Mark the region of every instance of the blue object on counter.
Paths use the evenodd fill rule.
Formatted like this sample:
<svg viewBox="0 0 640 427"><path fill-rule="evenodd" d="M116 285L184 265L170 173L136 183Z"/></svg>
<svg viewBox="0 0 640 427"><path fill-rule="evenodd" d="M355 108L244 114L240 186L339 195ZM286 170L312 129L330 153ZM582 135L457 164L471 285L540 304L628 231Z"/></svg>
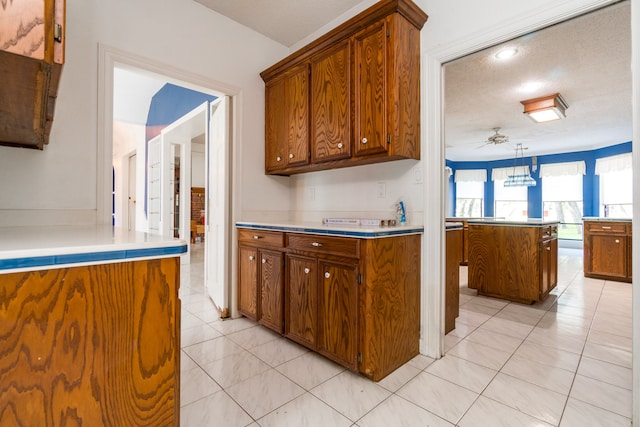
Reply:
<svg viewBox="0 0 640 427"><path fill-rule="evenodd" d="M399 221L401 225L402 224L406 223L406 215L405 206L403 201L399 201L398 204L398 213L400 217Z"/></svg>

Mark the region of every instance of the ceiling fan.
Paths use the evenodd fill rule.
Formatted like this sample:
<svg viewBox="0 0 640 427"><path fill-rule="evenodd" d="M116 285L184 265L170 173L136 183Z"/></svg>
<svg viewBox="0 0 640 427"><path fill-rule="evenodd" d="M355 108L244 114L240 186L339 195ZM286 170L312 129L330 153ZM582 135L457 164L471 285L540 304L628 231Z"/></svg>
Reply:
<svg viewBox="0 0 640 427"><path fill-rule="evenodd" d="M507 135L501 134L499 132L501 128L499 127L494 127L493 130L495 133L487 138L484 145L488 145L492 144L495 145L499 145L505 143L509 141L509 137Z"/></svg>

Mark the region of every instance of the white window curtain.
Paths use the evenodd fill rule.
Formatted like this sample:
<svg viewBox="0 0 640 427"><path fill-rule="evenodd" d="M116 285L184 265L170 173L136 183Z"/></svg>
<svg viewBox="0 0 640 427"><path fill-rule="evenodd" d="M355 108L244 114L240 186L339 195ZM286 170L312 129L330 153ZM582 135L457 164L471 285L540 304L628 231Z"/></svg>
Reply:
<svg viewBox="0 0 640 427"><path fill-rule="evenodd" d="M596 159L595 175L600 175L604 173L615 172L619 172L632 169L632 153L626 153L624 154Z"/></svg>
<svg viewBox="0 0 640 427"><path fill-rule="evenodd" d="M455 183L464 182L487 182L487 173L486 169L482 169L478 170L455 170Z"/></svg>
<svg viewBox="0 0 640 427"><path fill-rule="evenodd" d="M530 175L529 167L526 165L523 166L521 166L502 168L496 168L492 170L492 181L502 180L503 181L508 179L512 175Z"/></svg>
<svg viewBox="0 0 640 427"><path fill-rule="evenodd" d="M548 164L540 164L540 170L539 175L541 178L552 177L571 176L576 175L586 175L586 163L583 161L578 161L576 162L568 162Z"/></svg>

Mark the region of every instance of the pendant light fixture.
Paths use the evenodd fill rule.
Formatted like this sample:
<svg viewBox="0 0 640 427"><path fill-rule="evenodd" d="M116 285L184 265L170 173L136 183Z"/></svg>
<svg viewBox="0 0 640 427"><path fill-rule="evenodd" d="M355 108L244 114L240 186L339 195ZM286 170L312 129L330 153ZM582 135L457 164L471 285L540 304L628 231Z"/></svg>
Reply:
<svg viewBox="0 0 640 427"><path fill-rule="evenodd" d="M569 106L559 93L554 93L554 94L542 97L521 101L524 107L524 114L528 115L534 122L539 123L561 119L565 117L565 111Z"/></svg>
<svg viewBox="0 0 640 427"><path fill-rule="evenodd" d="M521 143L518 143L516 149L516 153L514 161L513 173L505 180L504 187L523 187L536 186L536 181L531 177L529 166L524 164L523 147Z"/></svg>

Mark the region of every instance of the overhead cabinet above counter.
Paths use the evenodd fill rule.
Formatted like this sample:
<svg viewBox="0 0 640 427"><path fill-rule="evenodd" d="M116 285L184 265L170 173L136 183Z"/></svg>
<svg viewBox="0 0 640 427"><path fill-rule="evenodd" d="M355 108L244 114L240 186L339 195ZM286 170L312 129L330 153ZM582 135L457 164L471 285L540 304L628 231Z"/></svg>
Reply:
<svg viewBox="0 0 640 427"><path fill-rule="evenodd" d="M428 16L409 0L383 0L306 46L261 73L265 86L265 170L266 174L285 175L403 159L420 159L420 31Z"/></svg>

